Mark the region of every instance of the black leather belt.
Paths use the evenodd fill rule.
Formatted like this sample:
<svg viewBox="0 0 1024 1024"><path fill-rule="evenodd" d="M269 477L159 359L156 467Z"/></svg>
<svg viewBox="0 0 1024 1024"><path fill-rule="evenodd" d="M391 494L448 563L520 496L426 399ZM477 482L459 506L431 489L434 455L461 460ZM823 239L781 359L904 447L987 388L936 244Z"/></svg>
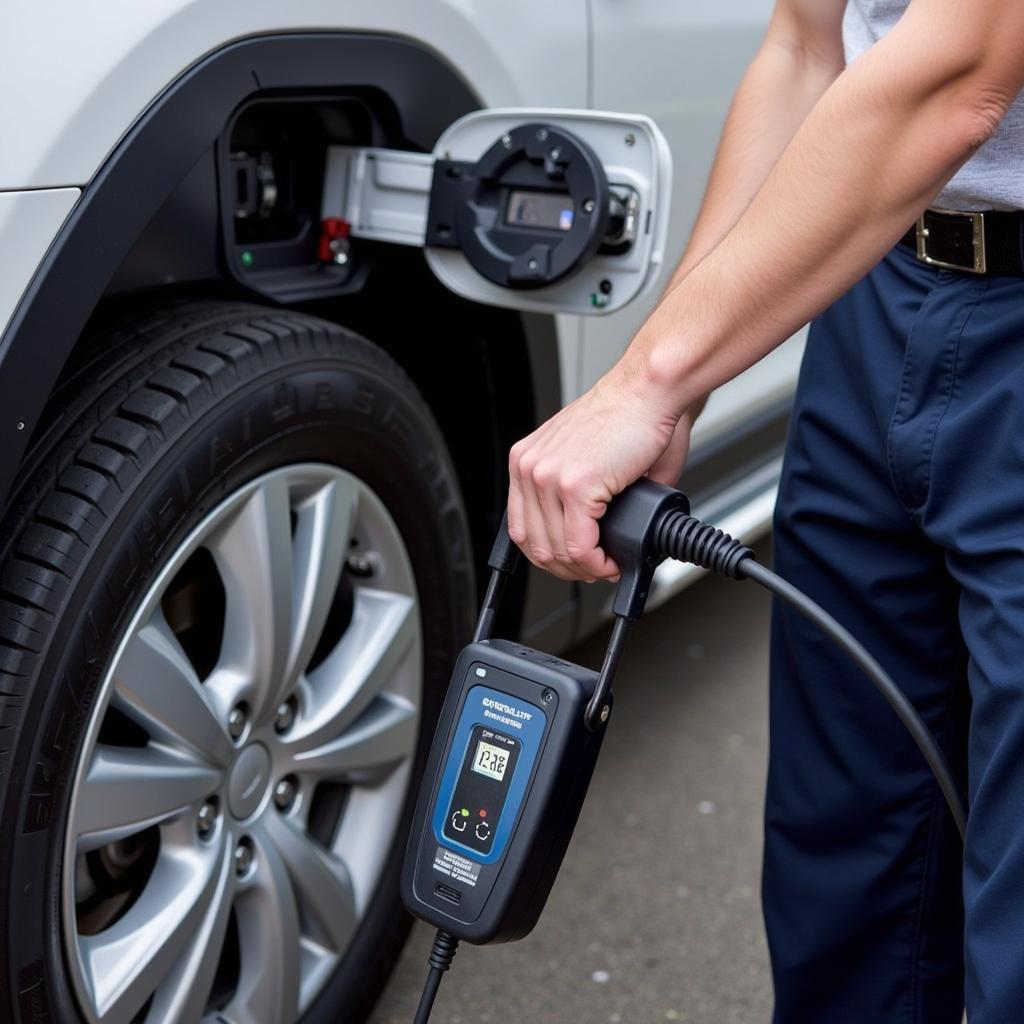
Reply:
<svg viewBox="0 0 1024 1024"><path fill-rule="evenodd" d="M933 267L975 274L1004 275L1024 275L1024 259L1022 255L1022 229L1024 225L1024 211L960 212L930 208L899 242L914 251L919 261Z"/></svg>

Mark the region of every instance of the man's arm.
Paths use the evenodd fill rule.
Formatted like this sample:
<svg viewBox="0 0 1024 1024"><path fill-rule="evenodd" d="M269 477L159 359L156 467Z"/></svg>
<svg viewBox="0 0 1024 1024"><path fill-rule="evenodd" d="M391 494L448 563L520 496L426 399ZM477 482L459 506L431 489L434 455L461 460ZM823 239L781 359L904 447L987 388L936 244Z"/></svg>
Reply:
<svg viewBox="0 0 1024 1024"><path fill-rule="evenodd" d="M897 26L834 81L803 123L755 197L723 240L671 289L614 368L587 393L513 448L510 458L509 530L534 562L570 578L595 578L613 575L617 569L599 548L597 522L610 498L655 465L667 449L682 413L698 398L746 369L845 291L889 249L960 166L992 134L1024 82L1024 5L996 0L914 0Z"/></svg>
<svg viewBox="0 0 1024 1024"><path fill-rule="evenodd" d="M990 0L915 0L896 27L838 78L810 113L744 214L701 264L677 283L635 339L616 378L622 386L642 389L646 401L657 403L662 414L673 414L695 396L723 383L754 363L856 282L899 238L953 174L994 131L1024 82L1024 5Z"/></svg>
<svg viewBox="0 0 1024 1024"><path fill-rule="evenodd" d="M681 261L668 288L678 283L686 273L726 235L752 200L808 113L844 68L841 23L846 0L778 0L761 45L743 77L730 107L700 210Z"/></svg>
<svg viewBox="0 0 1024 1024"><path fill-rule="evenodd" d="M808 113L845 66L840 23L847 0L778 0L762 42L741 81L730 106L703 200L683 256L666 289L671 290L728 232L752 200ZM664 465L657 466L655 474L676 481L688 454L690 432L705 404L707 396L699 396L678 420Z"/></svg>

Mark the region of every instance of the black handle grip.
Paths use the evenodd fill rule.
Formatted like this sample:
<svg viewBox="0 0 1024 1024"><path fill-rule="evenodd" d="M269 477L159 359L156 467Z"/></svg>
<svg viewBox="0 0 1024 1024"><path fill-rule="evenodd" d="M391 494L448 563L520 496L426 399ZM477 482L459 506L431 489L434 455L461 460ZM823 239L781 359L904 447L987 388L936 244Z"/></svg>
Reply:
<svg viewBox="0 0 1024 1024"><path fill-rule="evenodd" d="M654 572L664 555L657 553L654 542L654 531L666 514L672 511L689 512L689 501L683 493L670 487L642 478L613 498L599 524L601 546L619 567L621 574L613 605L613 612L618 616L633 621L642 614ZM497 534L488 563L491 569L502 574L510 574L518 563L519 550L509 537L506 512Z"/></svg>
<svg viewBox="0 0 1024 1024"><path fill-rule="evenodd" d="M656 528L666 514L672 511L689 512L689 501L683 493L673 488L642 478L613 498L600 522L600 538L602 549L619 564L621 576L613 603L614 615L633 621L642 614L655 570L664 557L655 549L654 536Z"/></svg>

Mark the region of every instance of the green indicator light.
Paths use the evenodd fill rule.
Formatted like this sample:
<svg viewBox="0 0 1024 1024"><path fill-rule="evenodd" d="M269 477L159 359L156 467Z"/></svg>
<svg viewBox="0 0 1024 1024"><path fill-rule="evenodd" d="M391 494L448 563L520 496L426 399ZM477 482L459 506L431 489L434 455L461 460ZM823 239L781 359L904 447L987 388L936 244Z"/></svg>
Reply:
<svg viewBox="0 0 1024 1024"><path fill-rule="evenodd" d="M468 817L469 813L468 809L463 808L462 810L461 808L460 814L464 817Z"/></svg>
<svg viewBox="0 0 1024 1024"><path fill-rule="evenodd" d="M247 268L251 267L254 264L255 260L254 254L249 250L243 250L240 255L240 260L243 266Z"/></svg>

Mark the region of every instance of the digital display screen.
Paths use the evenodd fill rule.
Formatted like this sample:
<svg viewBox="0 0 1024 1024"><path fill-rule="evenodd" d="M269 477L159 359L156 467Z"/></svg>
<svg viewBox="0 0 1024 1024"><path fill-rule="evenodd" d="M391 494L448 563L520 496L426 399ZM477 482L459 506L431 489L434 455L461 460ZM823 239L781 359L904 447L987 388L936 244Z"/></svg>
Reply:
<svg viewBox="0 0 1024 1024"><path fill-rule="evenodd" d="M461 767L447 811L442 833L445 838L486 856L492 849L509 790L516 775L518 759L523 745L519 739L501 734L478 722L472 729L461 758Z"/></svg>
<svg viewBox="0 0 1024 1024"><path fill-rule="evenodd" d="M500 782L503 778L509 761L509 752L507 748L499 747L480 740L477 745L473 760L472 770L478 773L494 779Z"/></svg>
<svg viewBox="0 0 1024 1024"><path fill-rule="evenodd" d="M574 218L574 204L568 195L563 193L546 193L527 191L512 191L509 196L506 214L506 223L517 226L543 228L564 231L570 231Z"/></svg>

